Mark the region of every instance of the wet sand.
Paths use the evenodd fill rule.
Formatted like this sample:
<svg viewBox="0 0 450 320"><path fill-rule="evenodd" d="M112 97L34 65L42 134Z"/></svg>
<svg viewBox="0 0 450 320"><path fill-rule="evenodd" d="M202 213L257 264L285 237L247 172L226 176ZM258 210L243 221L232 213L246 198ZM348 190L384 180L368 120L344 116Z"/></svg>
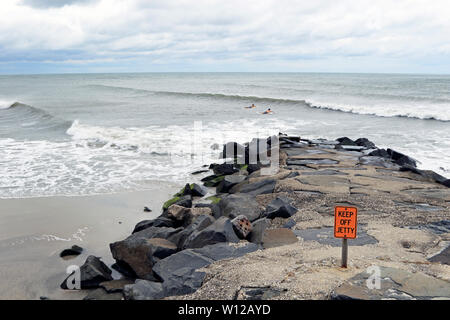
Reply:
<svg viewBox="0 0 450 320"><path fill-rule="evenodd" d="M60 289L59 285L66 278L66 268L70 265L82 265L89 254L101 257L106 264L110 265L114 262L109 251L109 243L125 238L130 234L137 222L158 216L163 203L181 187L177 185L169 185L165 183L156 183L153 190L106 195L71 197L58 196L54 197L19 199L0 199L0 299L38 299L43 296L53 299L80 299L87 294L82 291L69 292ZM84 248L83 254L73 259L65 260L58 256L61 251L75 244ZM144 206L149 207L153 212L143 212ZM120 278L119 274L113 271L114 278Z"/></svg>

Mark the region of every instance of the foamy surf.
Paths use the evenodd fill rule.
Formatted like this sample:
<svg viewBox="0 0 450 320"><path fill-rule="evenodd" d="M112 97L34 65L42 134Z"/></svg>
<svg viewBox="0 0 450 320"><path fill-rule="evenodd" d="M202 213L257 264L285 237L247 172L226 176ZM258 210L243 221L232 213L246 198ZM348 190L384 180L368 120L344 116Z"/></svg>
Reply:
<svg viewBox="0 0 450 320"><path fill-rule="evenodd" d="M364 115L370 115L382 117L401 117L424 120L450 121L450 103L441 105L430 104L426 105L410 104L388 104L390 103L382 104L375 104L359 105L345 104L343 103L339 104L335 102L331 103L320 101L306 101L305 103L310 107L315 108Z"/></svg>
<svg viewBox="0 0 450 320"><path fill-rule="evenodd" d="M8 109L16 105L19 102L12 100L0 100L0 110L4 109Z"/></svg>

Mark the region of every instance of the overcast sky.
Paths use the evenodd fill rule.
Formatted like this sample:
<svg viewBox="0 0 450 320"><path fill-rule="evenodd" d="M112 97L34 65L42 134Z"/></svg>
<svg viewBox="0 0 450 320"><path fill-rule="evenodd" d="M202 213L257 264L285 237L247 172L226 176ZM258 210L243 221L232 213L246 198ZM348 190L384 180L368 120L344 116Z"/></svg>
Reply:
<svg viewBox="0 0 450 320"><path fill-rule="evenodd" d="M275 71L444 73L450 73L450 0L310 0L306 1L266 0L160 0L0 0L0 73L123 72L154 71Z"/></svg>

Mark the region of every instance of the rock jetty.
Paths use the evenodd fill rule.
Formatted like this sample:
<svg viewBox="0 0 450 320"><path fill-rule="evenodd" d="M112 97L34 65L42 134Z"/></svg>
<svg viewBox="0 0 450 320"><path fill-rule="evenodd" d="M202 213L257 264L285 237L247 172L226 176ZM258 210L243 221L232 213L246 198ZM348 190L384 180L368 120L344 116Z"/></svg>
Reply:
<svg viewBox="0 0 450 320"><path fill-rule="evenodd" d="M353 140L344 136L333 141L322 139L312 140L282 134L254 142L268 150L265 155L258 153L252 162L251 144L226 143L223 149L224 162L212 164L206 169L194 173L198 182L188 184L164 204L160 217L138 223L128 238L110 244L111 253L116 262L112 267L123 275L122 279L113 279L109 268L97 257L89 256L81 269L82 288L96 289L88 293L87 299L365 299L450 299L450 271L449 260L450 228L450 181L437 173L417 168L417 160L394 150L377 148L374 143L364 138ZM336 205L356 206L358 210L358 238L349 242L349 260L347 269L340 268L340 240L333 237L334 209ZM267 162L267 155L279 154L276 173L264 174L262 170L274 164ZM380 274L380 286L372 289L367 283L372 279L371 269ZM60 287L67 288L66 279Z"/></svg>

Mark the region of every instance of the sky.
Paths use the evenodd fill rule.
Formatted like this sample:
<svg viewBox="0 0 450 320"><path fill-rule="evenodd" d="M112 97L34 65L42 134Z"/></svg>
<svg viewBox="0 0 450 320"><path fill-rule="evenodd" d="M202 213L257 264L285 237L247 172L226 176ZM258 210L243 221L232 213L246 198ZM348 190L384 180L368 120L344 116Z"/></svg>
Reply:
<svg viewBox="0 0 450 320"><path fill-rule="evenodd" d="M450 1L446 0L310 0L306 1L274 0L146 0L0 0L0 74L112 72L377 72L388 73L450 73Z"/></svg>

